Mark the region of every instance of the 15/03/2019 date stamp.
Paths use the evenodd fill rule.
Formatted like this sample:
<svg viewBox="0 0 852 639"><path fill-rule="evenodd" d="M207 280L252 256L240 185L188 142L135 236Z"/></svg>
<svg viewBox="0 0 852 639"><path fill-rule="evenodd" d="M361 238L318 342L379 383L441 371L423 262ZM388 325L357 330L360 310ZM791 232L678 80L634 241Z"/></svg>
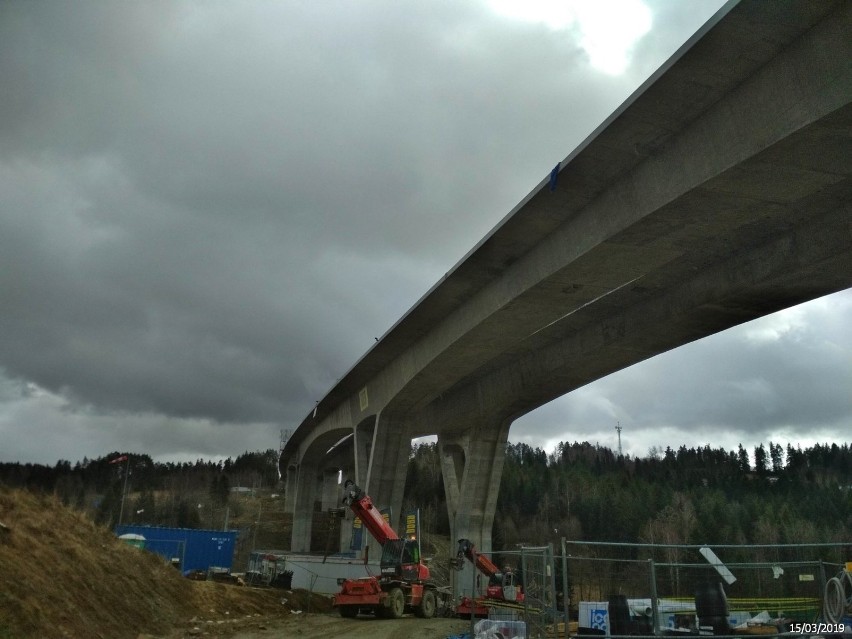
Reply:
<svg viewBox="0 0 852 639"><path fill-rule="evenodd" d="M796 634L809 635L840 634L845 632L845 623L792 623L790 629L791 632Z"/></svg>

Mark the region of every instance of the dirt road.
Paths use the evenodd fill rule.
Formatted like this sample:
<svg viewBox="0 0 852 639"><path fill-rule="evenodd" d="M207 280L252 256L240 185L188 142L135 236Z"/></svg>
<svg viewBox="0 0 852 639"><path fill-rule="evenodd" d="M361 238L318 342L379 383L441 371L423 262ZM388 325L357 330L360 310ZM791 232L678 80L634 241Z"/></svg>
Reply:
<svg viewBox="0 0 852 639"><path fill-rule="evenodd" d="M296 615L262 624L256 629L241 631L233 635L233 639L339 639L441 639L467 631L470 627L470 622L465 620L442 618L426 620L411 616L396 620L367 617L346 620L335 613L324 614Z"/></svg>

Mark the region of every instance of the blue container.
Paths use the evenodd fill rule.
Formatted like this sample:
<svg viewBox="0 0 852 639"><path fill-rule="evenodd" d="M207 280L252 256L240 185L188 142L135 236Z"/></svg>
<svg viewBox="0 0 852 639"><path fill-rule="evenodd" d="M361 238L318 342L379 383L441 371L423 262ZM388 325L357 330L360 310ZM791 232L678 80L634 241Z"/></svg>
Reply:
<svg viewBox="0 0 852 639"><path fill-rule="evenodd" d="M132 525L116 526L115 532L117 536L129 533L145 536L145 549L161 555L169 561L178 564L183 573L194 570L206 571L213 567L224 568L230 571L232 566L235 545L238 531L223 531L157 527Z"/></svg>

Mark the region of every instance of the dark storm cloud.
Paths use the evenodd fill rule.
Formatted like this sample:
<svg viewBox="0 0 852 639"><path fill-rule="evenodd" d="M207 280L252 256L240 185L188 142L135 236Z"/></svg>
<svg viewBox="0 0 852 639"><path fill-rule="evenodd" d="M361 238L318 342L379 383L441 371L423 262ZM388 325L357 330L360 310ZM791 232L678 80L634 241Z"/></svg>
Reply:
<svg viewBox="0 0 852 639"><path fill-rule="evenodd" d="M2 102L3 272L6 307L2 361L9 373L100 406L229 420L295 418L305 410L304 398L320 395L421 293L494 223L529 186L533 176L494 180L519 149L527 166L543 172L566 143L557 140L547 160L536 157L543 139L550 138L546 110L556 116L560 81L548 92L538 90L530 72L551 60L554 43L566 66L579 56L571 44L548 42L531 48L519 32L500 32L481 7L465 6L442 15L419 4L355 10L352 5L291 6L38 4L5 5L3 85L16 87ZM574 75L551 67L547 73L568 78ZM606 94L606 85L588 91Z"/></svg>
<svg viewBox="0 0 852 639"><path fill-rule="evenodd" d="M482 3L418 3L61 3L20 1L0 4L0 336L0 426L5 458L36 454L17 440L51 439L57 448L130 444L162 455L231 453L275 445L278 427L293 425L398 318L594 128L712 12L712 4L693 8L659 2L654 31L635 46L636 63L622 77L597 73L571 33L499 18Z"/></svg>

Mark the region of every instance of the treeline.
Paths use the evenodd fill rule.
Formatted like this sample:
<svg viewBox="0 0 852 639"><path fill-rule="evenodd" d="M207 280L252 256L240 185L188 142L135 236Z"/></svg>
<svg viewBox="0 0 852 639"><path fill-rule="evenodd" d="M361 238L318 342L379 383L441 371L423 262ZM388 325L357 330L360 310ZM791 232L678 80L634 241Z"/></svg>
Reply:
<svg viewBox="0 0 852 639"><path fill-rule="evenodd" d="M804 449L776 444L760 445L749 454L741 445L736 452L706 447L653 450L644 459L619 456L608 448L577 443L560 443L552 455L522 443L508 444L493 530L494 548L511 548L515 543L558 544L561 539L666 544L796 544L852 541L852 448L847 444L818 445ZM425 512L424 523L434 525L437 532L449 533L436 444L425 444L414 449L409 464L406 506L418 506Z"/></svg>
<svg viewBox="0 0 852 639"><path fill-rule="evenodd" d="M149 455L117 452L92 460L85 458L72 465L70 461L60 459L53 467L38 464L0 463L0 482L8 486L55 494L66 504L90 513L97 522L112 526L120 520L133 523L193 528L211 526L215 514L217 525L220 512L227 504L232 487L274 488L278 482L277 451L270 449L263 452L246 452L236 458L217 462L200 459L194 462L172 463L154 462ZM125 502L122 513L122 497L126 493Z"/></svg>
<svg viewBox="0 0 852 639"><path fill-rule="evenodd" d="M818 445L804 449L772 443L747 451L741 446L734 452L708 446L652 449L647 457L620 456L605 447L576 443L560 443L551 454L523 443L507 445L493 531L493 548L510 548L519 543L558 545L561 539L666 544L792 544L852 541L852 449L849 444ZM185 527L211 527L227 515L232 487L275 489L278 483L277 451L249 452L224 462L158 463L146 455L128 453L126 462L110 463L125 454L116 452L101 458L74 463L62 460L53 466L0 462L0 483L55 494L67 504L89 512L99 522L112 526L119 521L125 476L128 482L123 522ZM420 508L424 532L449 535L450 529L438 450L435 443L414 446L409 457L404 506Z"/></svg>

